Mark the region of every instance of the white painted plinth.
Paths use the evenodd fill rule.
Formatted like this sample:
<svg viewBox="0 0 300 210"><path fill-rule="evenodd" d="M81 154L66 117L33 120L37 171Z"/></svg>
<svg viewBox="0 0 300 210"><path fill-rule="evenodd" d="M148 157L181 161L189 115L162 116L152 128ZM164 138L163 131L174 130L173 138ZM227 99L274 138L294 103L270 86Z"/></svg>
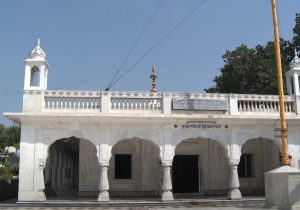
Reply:
<svg viewBox="0 0 300 210"><path fill-rule="evenodd" d="M234 190L230 190L228 194L228 199L233 200L237 200L242 199L242 196L240 190L236 189L232 189Z"/></svg>
<svg viewBox="0 0 300 210"><path fill-rule="evenodd" d="M161 196L161 200L164 201L169 201L174 200L173 193L170 191L166 191L168 192L163 192Z"/></svg>
<svg viewBox="0 0 300 210"><path fill-rule="evenodd" d="M271 206L289 208L293 207L293 209L298 206L300 207L300 170L289 166L283 166L265 173L265 184L266 204L269 208Z"/></svg>
<svg viewBox="0 0 300 210"><path fill-rule="evenodd" d="M106 201L110 201L109 193L106 191L99 193L98 197L98 201L101 202Z"/></svg>

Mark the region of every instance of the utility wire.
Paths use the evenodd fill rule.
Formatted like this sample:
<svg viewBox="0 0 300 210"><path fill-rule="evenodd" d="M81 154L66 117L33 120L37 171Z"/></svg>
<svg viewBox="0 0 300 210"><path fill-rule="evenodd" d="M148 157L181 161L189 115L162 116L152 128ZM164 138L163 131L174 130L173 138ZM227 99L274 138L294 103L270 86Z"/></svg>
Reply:
<svg viewBox="0 0 300 210"><path fill-rule="evenodd" d="M61 88L73 86L84 83L91 81L96 80L100 78L106 77L115 74L115 72L111 72L113 73L110 73L98 76L88 79L73 83L72 83L65 85L55 88L53 89L56 90L61 89ZM0 95L1 93L9 95L16 94L22 94L25 92L23 91L8 89L1 89L0 87Z"/></svg>
<svg viewBox="0 0 300 210"><path fill-rule="evenodd" d="M111 87L113 83L120 71L123 67L127 61L130 56L133 52L137 45L140 41L143 36L149 27L152 22L154 18L155 17L162 6L166 1L167 0L163 0L158 6L157 8L152 15L148 22L144 28L142 32L131 48L123 61L116 72L113 78L110 82L108 86L105 90L108 91Z"/></svg>
<svg viewBox="0 0 300 210"><path fill-rule="evenodd" d="M180 26L191 16L198 10L202 7L207 0L202 0L195 8L182 19L172 28L159 40L150 48L132 65L121 75L109 86L111 87L113 86L118 82L130 71L138 64L149 54L156 48L172 33Z"/></svg>
<svg viewBox="0 0 300 210"><path fill-rule="evenodd" d="M1 92L9 94L23 94L23 91L16 90L4 89L0 89L0 93Z"/></svg>
<svg viewBox="0 0 300 210"><path fill-rule="evenodd" d="M120 66L118 70L112 73L103 75L84 80L74 83L69 84L55 88L53 89L59 89L80 84L99 79L99 78L109 76L113 74L115 75L114 78L106 90L108 90L118 82L129 72L138 64L149 54L162 42L172 33L180 26L191 16L205 4L207 0L203 0L189 13L182 19L172 28L159 40L150 48L132 65L121 75L115 80L116 77L120 70L123 66L129 57L132 53L134 49L144 34L159 10L163 4L166 0L163 0L154 13L141 34L131 49L125 59ZM23 94L23 91L0 89L0 92L3 92L15 94Z"/></svg>
<svg viewBox="0 0 300 210"><path fill-rule="evenodd" d="M53 89L57 90L63 88L77 85L88 82L96 80L100 78L106 77L111 75L115 74L115 72L111 72L113 73L110 73L98 76L88 79L79 81L79 82L72 83L65 85L55 88Z"/></svg>

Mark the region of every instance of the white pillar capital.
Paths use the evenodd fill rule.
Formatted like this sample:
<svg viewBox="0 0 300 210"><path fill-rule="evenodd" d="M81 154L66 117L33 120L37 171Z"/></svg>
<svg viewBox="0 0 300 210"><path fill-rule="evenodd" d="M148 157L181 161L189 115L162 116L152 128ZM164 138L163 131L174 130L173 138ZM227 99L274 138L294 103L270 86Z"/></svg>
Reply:
<svg viewBox="0 0 300 210"><path fill-rule="evenodd" d="M171 167L172 165L172 160L162 160L161 163L162 167L169 167L167 166Z"/></svg>
<svg viewBox="0 0 300 210"><path fill-rule="evenodd" d="M103 167L108 167L109 165L109 160L99 160L99 164L100 168Z"/></svg>

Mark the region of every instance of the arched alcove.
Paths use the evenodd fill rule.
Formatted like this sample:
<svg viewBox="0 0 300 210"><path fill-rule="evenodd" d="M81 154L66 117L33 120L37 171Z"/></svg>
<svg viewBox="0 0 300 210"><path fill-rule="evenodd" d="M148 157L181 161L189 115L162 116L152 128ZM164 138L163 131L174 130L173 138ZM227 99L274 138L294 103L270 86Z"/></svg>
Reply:
<svg viewBox="0 0 300 210"><path fill-rule="evenodd" d="M97 155L96 156L97 151L95 145L89 141L84 139L80 139L73 136L73 137L56 140L49 148L48 155L44 172L45 189L44 191L47 198L56 197L64 198L82 196L98 196L99 172L99 167Z"/></svg>
<svg viewBox="0 0 300 210"><path fill-rule="evenodd" d="M256 138L254 139L250 139L243 144L241 149L242 154L240 160L238 168L239 179L240 183L240 189L243 194L264 194L264 173L280 166L280 149L275 141L263 138Z"/></svg>
<svg viewBox="0 0 300 210"><path fill-rule="evenodd" d="M112 149L112 155L109 164L108 173L110 189L110 196L158 196L160 192L161 186L161 181L160 150L157 145L150 141L137 138L128 139L122 140L115 144Z"/></svg>
<svg viewBox="0 0 300 210"><path fill-rule="evenodd" d="M30 86L34 86L35 87L39 86L40 78L40 71L38 67L37 66L33 66L30 71Z"/></svg>
<svg viewBox="0 0 300 210"><path fill-rule="evenodd" d="M199 138L195 138L191 139L187 139L183 141L176 146L172 167L172 173L173 193L198 193L204 195L225 195L228 193L229 167L227 163L227 155L223 145L217 141L209 139Z"/></svg>

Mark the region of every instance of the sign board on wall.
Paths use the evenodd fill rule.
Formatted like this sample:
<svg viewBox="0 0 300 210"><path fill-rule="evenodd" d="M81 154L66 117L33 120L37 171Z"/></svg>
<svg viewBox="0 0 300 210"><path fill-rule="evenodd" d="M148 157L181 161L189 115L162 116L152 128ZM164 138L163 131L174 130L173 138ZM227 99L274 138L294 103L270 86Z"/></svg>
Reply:
<svg viewBox="0 0 300 210"><path fill-rule="evenodd" d="M223 111L227 111L228 109L228 104L227 100L218 100L198 99L173 99L172 102L172 109L175 110L204 110Z"/></svg>

